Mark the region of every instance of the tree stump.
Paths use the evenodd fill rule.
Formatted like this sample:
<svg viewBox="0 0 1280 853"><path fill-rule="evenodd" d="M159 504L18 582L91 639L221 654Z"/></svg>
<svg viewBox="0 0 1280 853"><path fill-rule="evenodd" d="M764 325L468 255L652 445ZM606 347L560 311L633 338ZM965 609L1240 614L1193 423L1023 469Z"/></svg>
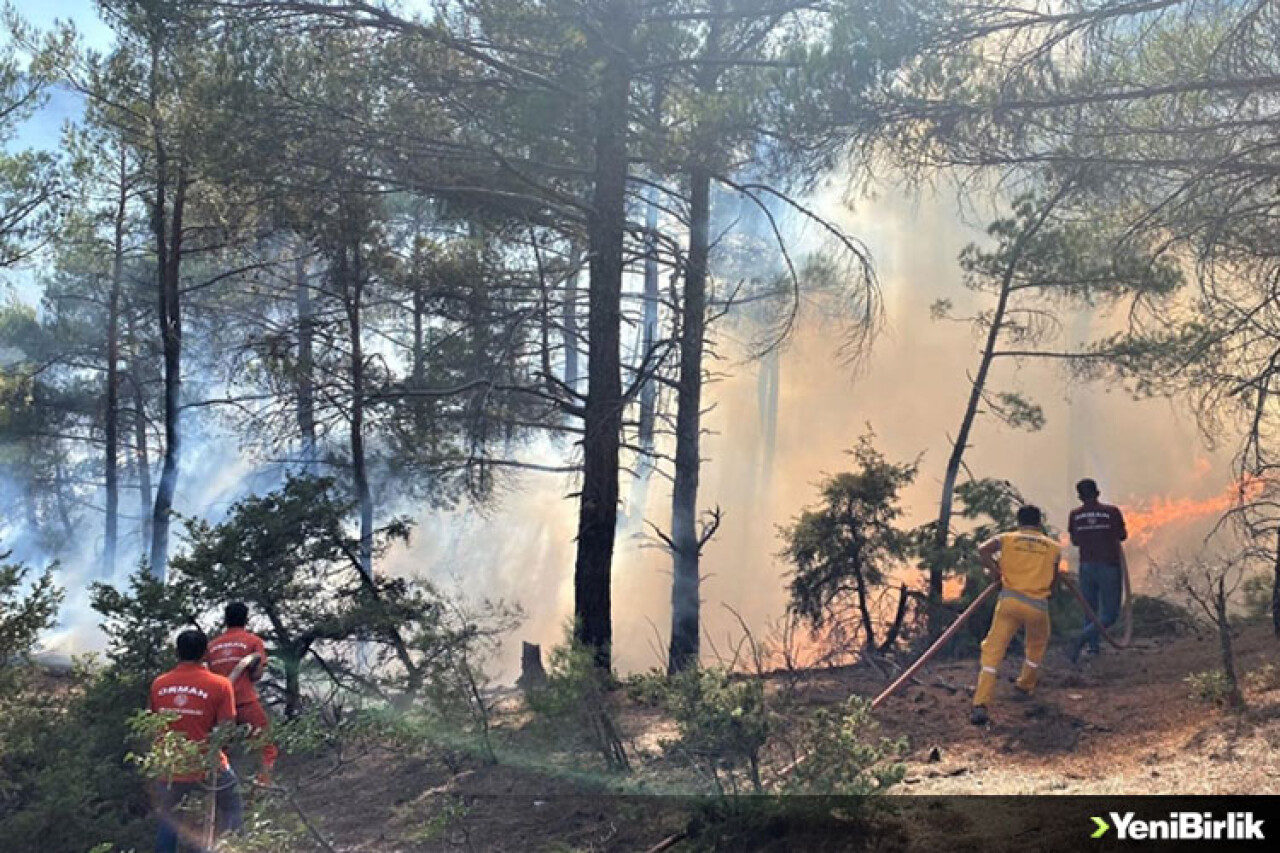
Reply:
<svg viewBox="0 0 1280 853"><path fill-rule="evenodd" d="M547 679L546 673L541 658L541 650L540 645L526 642L522 642L522 650L521 673L516 683L518 688L527 693L532 690L545 686Z"/></svg>

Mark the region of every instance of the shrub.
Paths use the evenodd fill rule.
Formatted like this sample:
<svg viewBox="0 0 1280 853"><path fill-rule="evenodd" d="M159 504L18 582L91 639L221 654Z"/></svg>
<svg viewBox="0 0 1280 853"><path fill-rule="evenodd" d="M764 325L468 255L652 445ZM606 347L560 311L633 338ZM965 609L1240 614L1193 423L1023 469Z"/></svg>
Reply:
<svg viewBox="0 0 1280 853"><path fill-rule="evenodd" d="M1229 677L1222 669L1214 669L1192 673L1183 680L1191 687L1195 697L1210 704L1221 705L1227 704L1232 694L1232 687Z"/></svg>
<svg viewBox="0 0 1280 853"><path fill-rule="evenodd" d="M756 792L763 789L760 773L760 756L770 734L770 720L764 692L764 683L760 678L736 677L726 669L718 667L683 671L669 679L667 705L678 727L679 738L665 745L670 750L684 754L707 773L719 793L738 793L745 778Z"/></svg>
<svg viewBox="0 0 1280 853"><path fill-rule="evenodd" d="M906 766L896 760L905 754L907 747L905 739L892 740L876 737L878 725L870 713L870 703L861 697L851 696L838 711L820 709L813 715L800 741L801 757L782 787L788 793L852 796L864 796L883 793L901 781L905 775Z"/></svg>
<svg viewBox="0 0 1280 853"><path fill-rule="evenodd" d="M147 848L155 828L149 818L150 808L142 777L125 769L132 738L127 718L146 702L146 684L109 669L81 665L52 691L47 684L11 697L0 714L0 835L7 849L79 853L91 842L107 842L122 850Z"/></svg>

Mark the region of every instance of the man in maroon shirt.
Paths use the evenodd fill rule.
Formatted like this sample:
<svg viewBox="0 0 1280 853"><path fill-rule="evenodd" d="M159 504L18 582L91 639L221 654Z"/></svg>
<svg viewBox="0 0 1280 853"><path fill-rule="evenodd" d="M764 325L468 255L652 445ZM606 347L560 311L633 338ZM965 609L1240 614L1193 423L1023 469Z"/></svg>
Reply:
<svg viewBox="0 0 1280 853"><path fill-rule="evenodd" d="M1079 548L1080 588L1084 597L1105 627L1110 627L1119 615L1122 587L1122 542L1128 537L1123 517L1119 508L1099 502L1100 492L1094 479L1082 479L1075 488L1082 504L1070 512L1068 528L1072 544ZM1095 654L1100 651L1100 631L1093 621L1087 619L1083 630L1070 646L1069 657L1074 664L1086 645Z"/></svg>
<svg viewBox="0 0 1280 853"><path fill-rule="evenodd" d="M202 662L208 645L206 636L198 629L188 629L177 635L176 646L179 662L174 668L156 678L151 687L148 708L154 713L167 713L175 715L168 728L199 744L206 744L215 727L223 723L236 724L235 689L226 677L210 672ZM178 843L178 824L174 809L187 795L202 792L208 772L203 766L172 773L156 782L155 793L160 822L156 845L156 853L174 853ZM238 831L242 824L242 805L237 788L237 780L224 752L218 755L216 806L219 831Z"/></svg>

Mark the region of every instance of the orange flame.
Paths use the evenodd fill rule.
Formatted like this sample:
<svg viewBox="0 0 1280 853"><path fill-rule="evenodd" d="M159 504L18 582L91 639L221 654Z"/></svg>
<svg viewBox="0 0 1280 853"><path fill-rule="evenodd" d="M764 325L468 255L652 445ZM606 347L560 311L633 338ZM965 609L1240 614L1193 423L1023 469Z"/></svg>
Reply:
<svg viewBox="0 0 1280 853"><path fill-rule="evenodd" d="M1122 506L1130 542L1140 545L1147 545L1159 530L1168 526L1182 524L1194 520L1222 514L1241 503L1256 499L1264 488L1263 482L1256 478L1246 478L1238 483L1229 484L1220 494L1204 499L1157 497L1145 506Z"/></svg>

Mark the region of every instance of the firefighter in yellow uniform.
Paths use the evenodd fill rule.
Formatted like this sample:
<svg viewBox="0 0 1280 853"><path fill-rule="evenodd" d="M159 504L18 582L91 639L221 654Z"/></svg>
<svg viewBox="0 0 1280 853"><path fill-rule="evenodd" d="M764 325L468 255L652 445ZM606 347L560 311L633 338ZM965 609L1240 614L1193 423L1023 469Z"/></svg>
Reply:
<svg viewBox="0 0 1280 853"><path fill-rule="evenodd" d="M978 551L984 566L1002 585L990 630L981 647L981 668L973 701L971 722L980 726L988 721L987 709L996 685L998 670L1009 644L1020 629L1025 629L1026 657L1015 688L1023 695L1030 695L1036 685L1050 637L1048 603L1060 562L1062 548L1042 531L1042 511L1037 507L1025 504L1017 512L1018 531L1001 534L984 543Z"/></svg>

